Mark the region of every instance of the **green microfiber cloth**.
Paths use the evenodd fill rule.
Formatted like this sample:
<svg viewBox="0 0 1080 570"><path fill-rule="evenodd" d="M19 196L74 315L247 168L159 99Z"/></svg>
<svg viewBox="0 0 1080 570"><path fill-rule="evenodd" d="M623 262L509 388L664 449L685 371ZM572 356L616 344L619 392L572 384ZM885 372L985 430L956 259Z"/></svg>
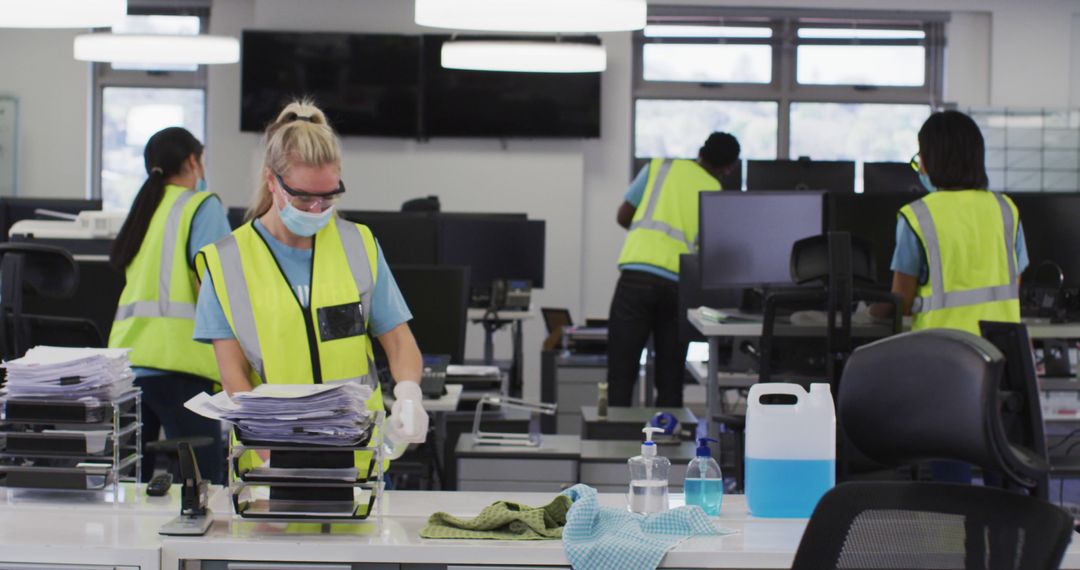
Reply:
<svg viewBox="0 0 1080 570"><path fill-rule="evenodd" d="M572 502L570 498L564 495L559 495L550 503L542 507L532 507L508 501L499 501L487 507L473 520L464 520L443 512L438 512L430 516L427 526L419 533L422 538L441 539L541 540L552 540L561 539L566 517Z"/></svg>

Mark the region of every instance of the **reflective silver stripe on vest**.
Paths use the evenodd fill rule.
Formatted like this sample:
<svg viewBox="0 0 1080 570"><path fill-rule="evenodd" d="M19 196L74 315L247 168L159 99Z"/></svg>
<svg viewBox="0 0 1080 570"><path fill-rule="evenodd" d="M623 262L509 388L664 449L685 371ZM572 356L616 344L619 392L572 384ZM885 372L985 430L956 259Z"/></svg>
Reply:
<svg viewBox="0 0 1080 570"><path fill-rule="evenodd" d="M264 381L266 380L257 329L247 283L243 271L241 256L235 235L230 234L216 244L222 269L222 276L225 282L235 334L248 361Z"/></svg>
<svg viewBox="0 0 1080 570"><path fill-rule="evenodd" d="M162 240L162 249L157 302L145 301L118 306L115 318L116 322L133 317L162 317L194 319L195 304L171 302L171 288L174 266L174 259L183 211L187 203L195 196L196 192L189 190L180 194L170 208Z"/></svg>
<svg viewBox="0 0 1080 570"><path fill-rule="evenodd" d="M356 224L340 218L335 218L339 235L341 240L349 268L361 296L361 300L365 321L369 320L372 306L371 302L374 286L374 279L364 241L360 231Z"/></svg>
<svg viewBox="0 0 1080 570"><path fill-rule="evenodd" d="M642 218L632 223L629 230L644 229L656 231L663 233L669 237L685 244L690 252L696 251L695 244L687 240L684 232L664 222L654 219L655 211L665 182L673 163L671 159L663 161L655 179L650 194L650 198Z"/></svg>
<svg viewBox="0 0 1080 570"><path fill-rule="evenodd" d="M944 288L940 245L933 219L927 206L922 200L910 204L922 231L930 270L931 298L920 297L915 299L912 308L912 313L923 313L931 311L1018 299L1018 279L1016 267L1014 239L1015 223L1011 209L1003 197L995 194L1001 206L1005 233L1006 254L1009 261L1009 284L945 293Z"/></svg>

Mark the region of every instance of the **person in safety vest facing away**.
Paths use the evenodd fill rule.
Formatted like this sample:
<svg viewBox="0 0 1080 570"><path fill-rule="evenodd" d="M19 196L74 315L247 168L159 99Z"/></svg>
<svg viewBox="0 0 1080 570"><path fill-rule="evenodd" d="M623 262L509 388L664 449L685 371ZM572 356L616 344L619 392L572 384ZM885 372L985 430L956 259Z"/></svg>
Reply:
<svg viewBox="0 0 1080 570"><path fill-rule="evenodd" d="M355 381L375 388L367 408L373 412L384 409L373 355L372 336L379 339L396 382L394 406L387 424L396 441L424 442L428 428L428 417L421 406L421 354L407 323L412 317L370 229L335 216L335 205L347 189L341 178L341 152L338 138L321 110L306 101L290 103L266 130L264 166L246 223L230 235L198 252L202 281L196 316L195 339L212 342L224 387L230 394L251 390L256 383L304 384ZM355 463L365 478L371 456L357 451ZM400 406L407 399L416 405L412 414L403 414ZM248 466L258 459L247 457Z"/></svg>
<svg viewBox="0 0 1080 570"><path fill-rule="evenodd" d="M953 110L931 114L918 133L919 150L911 165L930 194L901 208L898 217L894 255L891 264L893 275L892 291L901 298L904 315L912 315L912 330L943 328L961 330L980 336L979 321L1020 322L1019 287L1020 274L1029 265L1024 236L1016 206L1006 195L986 190L989 185L984 163L984 139L977 124L965 114ZM970 482L972 473L966 463L930 462L935 480ZM874 305L873 311L877 317L892 310L890 306Z"/></svg>
<svg viewBox="0 0 1080 570"><path fill-rule="evenodd" d="M163 428L167 438L209 436L213 445L194 448L203 475L215 483L224 483L224 451L220 423L186 410L183 403L200 392L213 393L221 380L211 347L192 341L198 284L194 270L194 255L202 247L228 234L230 230L223 207L217 196L204 191L206 186L202 145L188 130L171 126L151 136L144 150L144 160L147 176L111 249L111 265L125 273L126 280L109 338L110 348L131 348L130 359L142 394L143 444L155 441ZM148 480L155 471L155 454L143 452L143 480Z"/></svg>
<svg viewBox="0 0 1080 570"><path fill-rule="evenodd" d="M687 344L679 341L678 326L680 316L677 309L679 256L697 250L699 192L721 190L720 178L738 166L740 145L733 135L717 132L711 134L699 151L697 160L673 159L654 159L642 169L631 184L617 213L617 224L629 230L618 262L620 275L610 307L607 376L610 403L614 406L631 406L634 386L639 374L640 356L651 334L654 340L657 397L656 407L681 407L683 400L683 376Z"/></svg>

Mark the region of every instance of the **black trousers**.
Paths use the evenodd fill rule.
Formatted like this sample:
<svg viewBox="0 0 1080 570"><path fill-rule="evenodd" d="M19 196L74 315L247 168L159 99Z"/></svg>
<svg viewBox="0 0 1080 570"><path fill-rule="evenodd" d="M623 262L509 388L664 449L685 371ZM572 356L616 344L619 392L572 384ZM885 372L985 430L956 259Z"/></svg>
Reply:
<svg viewBox="0 0 1080 570"><path fill-rule="evenodd" d="M224 484L226 472L224 441L220 422L198 415L184 407L185 402L199 393L213 394L214 383L208 379L180 373L170 373L166 375L137 378L134 384L142 389L143 444L158 440L160 431L163 427L167 439L203 436L211 438L213 442L210 446L197 448L194 452L201 476L216 484ZM157 466L157 455L144 451L142 471L144 481L149 480Z"/></svg>
<svg viewBox="0 0 1080 570"><path fill-rule="evenodd" d="M610 309L609 326L607 376L609 387L609 403L613 406L631 406L634 387L639 375L641 352L646 346L651 333L654 339L655 359L656 407L681 407L683 403L683 378L688 344L678 339L678 284L650 273L624 269L620 275Z"/></svg>

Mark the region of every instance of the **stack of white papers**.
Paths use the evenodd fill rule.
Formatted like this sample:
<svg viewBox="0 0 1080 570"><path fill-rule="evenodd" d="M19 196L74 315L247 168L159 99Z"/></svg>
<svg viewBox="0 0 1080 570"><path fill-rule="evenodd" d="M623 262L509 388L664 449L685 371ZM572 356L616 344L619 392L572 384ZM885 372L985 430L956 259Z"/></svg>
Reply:
<svg viewBox="0 0 1080 570"><path fill-rule="evenodd" d="M453 377L498 377L500 373L498 366L470 365L449 365L446 369L446 375Z"/></svg>
<svg viewBox="0 0 1080 570"><path fill-rule="evenodd" d="M77 399L89 397L111 399L131 390L134 377L128 357L130 349L104 349L39 346L31 349L21 358L3 363L2 367L6 369L7 380L3 393L8 396L19 398L42 398Z"/></svg>
<svg viewBox="0 0 1080 570"><path fill-rule="evenodd" d="M241 392L230 398L227 393L221 392L213 396L203 393L197 395L185 403L185 407L205 417L229 422L238 428L242 439L248 442L303 443L326 445L355 446L367 438L372 426L371 414L366 408L367 401L373 395L370 387L352 382L342 382L330 384L304 385L285 385L263 384L248 392Z"/></svg>

